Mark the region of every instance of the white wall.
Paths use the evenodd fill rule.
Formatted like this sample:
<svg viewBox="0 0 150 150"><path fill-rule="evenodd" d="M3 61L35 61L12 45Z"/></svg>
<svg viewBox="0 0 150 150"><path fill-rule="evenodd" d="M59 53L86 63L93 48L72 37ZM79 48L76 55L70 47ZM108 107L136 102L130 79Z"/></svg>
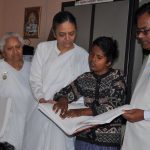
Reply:
<svg viewBox="0 0 150 150"><path fill-rule="evenodd" d="M4 8L4 0L0 0L0 36L2 34L3 24L3 20L4 10L3 12Z"/></svg>
<svg viewBox="0 0 150 150"><path fill-rule="evenodd" d="M31 44L32 46L36 46L39 42L47 40L48 35L51 27L52 19L55 13L61 10L61 6L62 2L71 1L69 0L0 0L0 37L6 32L12 32L10 31L21 33L19 34L23 35L24 15L24 11L26 7L31 7L40 6L42 10L41 13L40 34L38 39L31 39Z"/></svg>

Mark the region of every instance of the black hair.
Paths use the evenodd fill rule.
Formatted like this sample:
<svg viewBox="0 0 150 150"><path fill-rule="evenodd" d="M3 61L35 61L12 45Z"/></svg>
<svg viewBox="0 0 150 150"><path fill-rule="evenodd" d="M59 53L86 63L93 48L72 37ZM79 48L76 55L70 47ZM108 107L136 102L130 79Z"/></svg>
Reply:
<svg viewBox="0 0 150 150"><path fill-rule="evenodd" d="M0 142L0 150L15 150L15 147L7 142Z"/></svg>
<svg viewBox="0 0 150 150"><path fill-rule="evenodd" d="M102 49L102 50L104 53L104 54L107 58L109 62L111 62L112 65L118 57L119 52L118 49L118 45L116 40L114 40L110 37L100 36L102 37L99 37L93 41L92 46L92 47L97 46Z"/></svg>
<svg viewBox="0 0 150 150"><path fill-rule="evenodd" d="M77 28L76 18L73 16L74 15L67 11L61 11L59 12L54 16L52 26L53 32L55 32L58 25L59 25L67 21L68 21L76 26L74 27Z"/></svg>
<svg viewBox="0 0 150 150"><path fill-rule="evenodd" d="M150 16L150 2L143 4L142 6L137 9L135 16L135 23L137 26L137 21L139 17L146 13L148 13Z"/></svg>

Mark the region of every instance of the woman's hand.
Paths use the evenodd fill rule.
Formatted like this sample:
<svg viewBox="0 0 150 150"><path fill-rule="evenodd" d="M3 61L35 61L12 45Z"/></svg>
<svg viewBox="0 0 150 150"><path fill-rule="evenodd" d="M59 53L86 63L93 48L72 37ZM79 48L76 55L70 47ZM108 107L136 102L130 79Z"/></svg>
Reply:
<svg viewBox="0 0 150 150"><path fill-rule="evenodd" d="M55 104L56 102L52 100L46 100L43 98L42 97L39 101L39 103L46 103Z"/></svg>
<svg viewBox="0 0 150 150"><path fill-rule="evenodd" d="M48 101L43 98L42 97L39 101L39 103L48 103L46 102Z"/></svg>
<svg viewBox="0 0 150 150"><path fill-rule="evenodd" d="M54 104L53 109L55 112L56 113L58 113L59 109L60 111L60 117L64 118L64 116L65 116L68 109L68 100L65 98L60 98L59 101Z"/></svg>

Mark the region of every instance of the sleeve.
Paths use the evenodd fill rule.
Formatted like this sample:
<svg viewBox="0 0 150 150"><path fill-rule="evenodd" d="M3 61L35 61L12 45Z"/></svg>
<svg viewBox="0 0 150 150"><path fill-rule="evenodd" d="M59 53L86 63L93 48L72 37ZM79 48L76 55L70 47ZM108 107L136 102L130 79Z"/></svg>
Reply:
<svg viewBox="0 0 150 150"><path fill-rule="evenodd" d="M125 80L124 76L120 74L116 79L113 79L111 86L108 90L108 92L106 92L105 98L103 100L99 100L104 102L100 103L99 103L96 101L94 102L91 109L92 109L93 115L96 115L101 114L108 111L109 110L113 109L125 104L126 96L126 87Z"/></svg>
<svg viewBox="0 0 150 150"><path fill-rule="evenodd" d="M41 50L42 48L40 44L37 47L35 54L33 58L31 66L30 79L30 83L32 90L33 93L37 101L39 101L39 99L44 98L44 94L42 88L42 57L41 52L42 52Z"/></svg>
<svg viewBox="0 0 150 150"><path fill-rule="evenodd" d="M62 89L54 95L54 99L55 101L59 101L59 99L63 97L67 98L69 103L74 102L72 101L76 101L81 97L82 97L80 89L78 82L79 78L80 80L80 75L79 77L67 86Z"/></svg>
<svg viewBox="0 0 150 150"><path fill-rule="evenodd" d="M86 72L89 72L90 71L89 66L88 59L89 55L87 51L84 49L76 45L77 52L77 56L75 61L77 65L78 62L79 71L80 69L80 74L82 74Z"/></svg>
<svg viewBox="0 0 150 150"><path fill-rule="evenodd" d="M86 51L84 57L81 58L82 62L82 64L80 65L82 69L82 74L86 72L89 72L90 71L89 66L88 59L89 55Z"/></svg>
<svg viewBox="0 0 150 150"><path fill-rule="evenodd" d="M144 120L150 121L150 110L145 110L144 113Z"/></svg>

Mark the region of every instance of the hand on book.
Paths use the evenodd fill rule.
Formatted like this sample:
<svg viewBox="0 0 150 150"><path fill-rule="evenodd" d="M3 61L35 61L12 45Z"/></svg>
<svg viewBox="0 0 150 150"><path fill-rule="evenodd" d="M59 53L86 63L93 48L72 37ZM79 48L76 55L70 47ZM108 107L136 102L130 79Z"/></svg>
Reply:
<svg viewBox="0 0 150 150"><path fill-rule="evenodd" d="M56 113L58 113L60 110L60 116L61 118L65 118L66 113L68 109L68 100L65 98L60 98L59 101L54 104L53 109L55 112Z"/></svg>
<svg viewBox="0 0 150 150"><path fill-rule="evenodd" d="M64 118L69 118L78 117L82 116L83 109L70 109L64 114Z"/></svg>
<svg viewBox="0 0 150 150"><path fill-rule="evenodd" d="M93 114L91 109L89 108L83 108L79 109L70 109L65 113L64 118L70 118L84 116L92 116Z"/></svg>
<svg viewBox="0 0 150 150"><path fill-rule="evenodd" d="M43 98L42 97L39 101L39 103L47 103L47 101Z"/></svg>
<svg viewBox="0 0 150 150"><path fill-rule="evenodd" d="M140 121L144 120L144 110L140 109L132 109L130 110L124 110L124 112L123 117L129 121L133 123L134 122Z"/></svg>

